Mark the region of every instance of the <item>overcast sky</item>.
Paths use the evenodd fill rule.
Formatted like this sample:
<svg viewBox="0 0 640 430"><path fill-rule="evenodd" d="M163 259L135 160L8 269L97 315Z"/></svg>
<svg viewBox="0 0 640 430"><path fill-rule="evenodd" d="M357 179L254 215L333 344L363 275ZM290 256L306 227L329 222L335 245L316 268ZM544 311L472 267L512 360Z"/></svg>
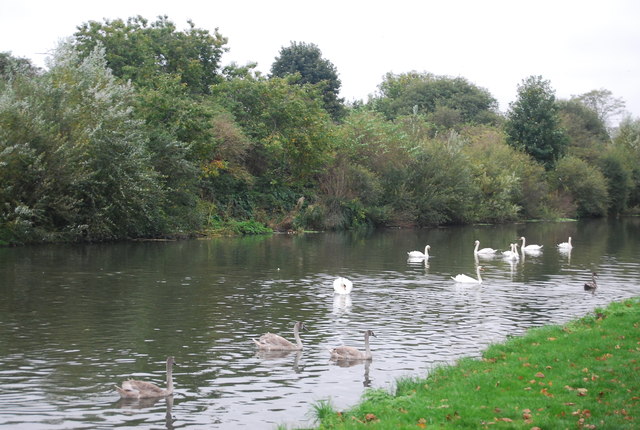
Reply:
<svg viewBox="0 0 640 430"><path fill-rule="evenodd" d="M223 58L224 64L234 61L240 64L257 61L259 70L266 74L282 47L289 46L292 41L317 44L325 57L336 66L342 83L341 94L346 100L363 99L375 92L387 72L400 73L414 71L465 78L476 85L485 88L499 101L501 111L505 112L517 96L517 87L527 76L540 75L549 81L558 98L567 98L596 89L606 89L626 102L627 111L637 118L640 114L640 0L526 0L440 0L436 1L284 0L205 0L201 1L127 0L87 1L53 0L0 0L0 51L27 58L42 67L46 56L61 39L71 36L83 22L141 16L151 20L164 14L181 29L187 28L187 20L192 19L196 26L213 32L216 27L228 40L229 51Z"/></svg>

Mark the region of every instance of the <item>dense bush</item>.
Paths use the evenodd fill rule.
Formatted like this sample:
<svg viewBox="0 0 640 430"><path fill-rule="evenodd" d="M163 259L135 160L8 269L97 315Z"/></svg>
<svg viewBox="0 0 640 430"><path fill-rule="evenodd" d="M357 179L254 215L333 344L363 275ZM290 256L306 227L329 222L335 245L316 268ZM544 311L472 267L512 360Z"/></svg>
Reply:
<svg viewBox="0 0 640 430"><path fill-rule="evenodd" d="M576 157L568 156L561 159L557 164L553 176L557 190L568 195L575 204L576 210L575 216L582 217L602 216L606 215L608 206L608 199L607 180L599 169Z"/></svg>

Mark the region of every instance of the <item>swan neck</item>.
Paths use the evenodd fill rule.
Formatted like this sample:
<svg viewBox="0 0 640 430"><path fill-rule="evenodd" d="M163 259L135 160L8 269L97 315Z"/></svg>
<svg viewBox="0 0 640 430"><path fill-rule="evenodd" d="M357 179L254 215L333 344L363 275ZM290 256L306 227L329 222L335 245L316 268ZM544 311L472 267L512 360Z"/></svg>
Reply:
<svg viewBox="0 0 640 430"><path fill-rule="evenodd" d="M369 340L369 333L365 334L365 356L368 357L366 358L371 357L370 347Z"/></svg>
<svg viewBox="0 0 640 430"><path fill-rule="evenodd" d="M478 282L481 283L482 281L482 280L480 272L480 267L478 267L477 270L477 274Z"/></svg>
<svg viewBox="0 0 640 430"><path fill-rule="evenodd" d="M302 343L299 333L299 328L298 324L295 324L294 327L294 338L296 342L297 347L301 350L303 346Z"/></svg>
<svg viewBox="0 0 640 430"><path fill-rule="evenodd" d="M166 386L167 386L166 390L169 394L173 393L173 381L172 374L173 362L171 361L167 361L166 370L166 379L167 377Z"/></svg>

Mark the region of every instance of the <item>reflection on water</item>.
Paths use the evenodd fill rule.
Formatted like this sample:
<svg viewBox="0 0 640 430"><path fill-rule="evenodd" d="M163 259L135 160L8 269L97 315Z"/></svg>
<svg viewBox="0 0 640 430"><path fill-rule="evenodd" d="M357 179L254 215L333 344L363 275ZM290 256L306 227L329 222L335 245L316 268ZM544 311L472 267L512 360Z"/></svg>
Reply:
<svg viewBox="0 0 640 430"><path fill-rule="evenodd" d="M378 232L370 234L315 234L173 242L149 242L83 246L46 246L0 249L0 414L0 426L25 429L110 428L271 428L309 424L312 403L328 398L339 409L356 403L366 387L392 388L397 377L424 375L436 364L452 362L463 356L478 356L487 345L524 332L529 327L566 322L615 300L638 295L640 240L640 219L568 223L543 223ZM130 404L119 401L113 386L130 376L164 385L164 361L168 355L174 355L181 366L174 372L175 394L170 398ZM501 255L477 261L484 267L482 285L455 284L449 277L458 273L475 274L474 242L503 251L522 236L545 247L539 254L521 254L518 261L505 260ZM256 351L252 339L266 332L291 333L292 321L304 321L309 330L301 333L304 351L273 354ZM378 336L371 345L373 361L340 363L331 361L328 349L339 344L362 346L362 332L371 328ZM338 274L348 274L354 289L349 295L334 295L332 283ZM407 260L407 249L421 249L426 243L431 246L429 262ZM555 246L571 235L574 248L565 254ZM598 289L592 293L582 287L598 272Z"/></svg>

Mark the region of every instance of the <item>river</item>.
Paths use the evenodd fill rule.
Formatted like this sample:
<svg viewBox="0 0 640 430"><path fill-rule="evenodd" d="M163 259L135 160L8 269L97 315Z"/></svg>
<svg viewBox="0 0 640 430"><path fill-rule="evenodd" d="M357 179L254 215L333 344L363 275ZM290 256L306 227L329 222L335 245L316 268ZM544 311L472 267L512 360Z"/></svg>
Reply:
<svg viewBox="0 0 640 430"><path fill-rule="evenodd" d="M615 220L473 226L412 230L303 234L197 240L80 245L44 245L0 249L0 427L16 429L79 429L122 428L255 429L292 428L313 425L313 405L324 399L340 409L356 404L367 387L392 390L397 377L426 376L431 368L467 356L478 357L487 346L536 326L563 323L623 298L640 295L640 217ZM172 354L179 366L174 369L175 393L171 400L124 402L113 388L129 377L148 380L164 387L165 359ZM293 340L293 322L302 320L309 329L301 334L304 351L276 355L258 353L251 339L271 331ZM501 257L476 259L472 250L477 239L482 246L503 250L522 236L544 247L542 253L510 262ZM344 344L362 348L365 329L376 333L371 339L372 361L348 366L329 360L328 348ZM482 285L455 284L450 277L460 273L475 276L477 263L483 266ZM349 277L355 287L349 296L334 295L332 283L337 276ZM407 251L422 250L427 243L431 246L429 261L407 261ZM597 271L599 288L592 295L582 287ZM574 246L570 253L559 252L556 245L571 236Z"/></svg>

